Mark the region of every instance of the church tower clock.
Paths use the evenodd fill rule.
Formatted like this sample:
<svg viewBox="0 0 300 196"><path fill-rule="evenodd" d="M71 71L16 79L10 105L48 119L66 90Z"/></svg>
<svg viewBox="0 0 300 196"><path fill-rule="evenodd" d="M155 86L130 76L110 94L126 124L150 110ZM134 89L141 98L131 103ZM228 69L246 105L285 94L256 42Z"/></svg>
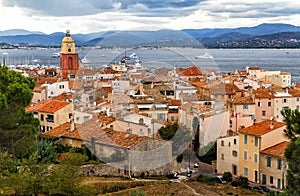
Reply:
<svg viewBox="0 0 300 196"><path fill-rule="evenodd" d="M74 79L76 74L78 70L78 55L75 50L75 42L71 36L70 35L70 31L68 30L67 29L66 34L61 43L60 65L60 70L62 79L66 79L71 78L69 79Z"/></svg>

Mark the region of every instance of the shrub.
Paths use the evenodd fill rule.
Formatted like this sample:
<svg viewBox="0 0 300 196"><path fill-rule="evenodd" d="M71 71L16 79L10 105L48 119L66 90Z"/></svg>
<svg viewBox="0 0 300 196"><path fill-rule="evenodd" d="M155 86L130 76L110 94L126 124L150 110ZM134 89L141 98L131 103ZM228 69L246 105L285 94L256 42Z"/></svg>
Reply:
<svg viewBox="0 0 300 196"><path fill-rule="evenodd" d="M134 189L136 190L131 190L130 192L130 196L144 196L145 194L145 192L143 190L139 189Z"/></svg>
<svg viewBox="0 0 300 196"><path fill-rule="evenodd" d="M197 181L200 182L205 183L209 185L214 185L216 182L216 178L215 177L211 177L200 174L197 178Z"/></svg>
<svg viewBox="0 0 300 196"><path fill-rule="evenodd" d="M231 182L232 180L232 174L229 172L224 172L223 176L223 180L228 181L226 182Z"/></svg>

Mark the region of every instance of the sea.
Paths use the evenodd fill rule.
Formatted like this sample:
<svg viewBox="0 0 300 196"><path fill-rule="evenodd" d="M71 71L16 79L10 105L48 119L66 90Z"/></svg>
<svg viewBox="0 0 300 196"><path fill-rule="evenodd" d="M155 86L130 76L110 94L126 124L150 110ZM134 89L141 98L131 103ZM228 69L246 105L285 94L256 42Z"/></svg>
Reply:
<svg viewBox="0 0 300 196"><path fill-rule="evenodd" d="M124 55L128 57L135 54L145 68L151 69L161 67L175 68L188 67L192 65L200 66L201 69L206 70L216 70L220 73L227 73L244 69L248 66L257 66L264 70L279 70L292 73L293 82L300 82L300 49L216 49L194 48L116 48L112 49L94 48L78 48L76 51L84 65L88 67L106 67L113 63L118 63ZM0 57L5 65L24 66L29 66L36 67L38 66L59 67L59 58L53 56L54 53L60 52L60 49L40 48L38 49L4 49L0 50ZM133 58L127 61L132 64L137 59Z"/></svg>

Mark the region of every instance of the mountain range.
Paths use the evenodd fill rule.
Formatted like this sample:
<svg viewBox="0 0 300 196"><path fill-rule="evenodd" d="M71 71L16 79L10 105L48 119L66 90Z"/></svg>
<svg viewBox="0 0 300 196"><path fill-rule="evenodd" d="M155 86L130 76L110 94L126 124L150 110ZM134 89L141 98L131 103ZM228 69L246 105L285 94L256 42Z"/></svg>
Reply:
<svg viewBox="0 0 300 196"><path fill-rule="evenodd" d="M108 31L85 34L73 34L71 35L75 41L77 46L100 46L104 47L119 46L153 46L157 47L164 46L177 46L181 47L185 46L219 48L292 48L296 48L300 47L300 27L288 24L276 23L271 24L267 23L252 27L226 28L185 29L178 31L174 30L142 31ZM46 34L41 32L33 32L21 29L14 29L12 30L0 31L0 43L9 45L28 46L55 46L59 47L61 45L61 41L66 34L62 32L58 32L50 34Z"/></svg>

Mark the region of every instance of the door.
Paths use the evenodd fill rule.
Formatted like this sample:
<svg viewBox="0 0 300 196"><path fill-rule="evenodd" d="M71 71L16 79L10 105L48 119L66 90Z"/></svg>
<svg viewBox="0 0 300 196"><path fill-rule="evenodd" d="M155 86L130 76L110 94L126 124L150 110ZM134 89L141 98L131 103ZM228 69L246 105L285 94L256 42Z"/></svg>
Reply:
<svg viewBox="0 0 300 196"><path fill-rule="evenodd" d="M266 185L266 175L264 173L262 176L262 184L265 185Z"/></svg>
<svg viewBox="0 0 300 196"><path fill-rule="evenodd" d="M258 180L258 171L256 169L254 172L254 180L257 184Z"/></svg>
<svg viewBox="0 0 300 196"><path fill-rule="evenodd" d="M279 178L277 181L277 188L280 189L281 189L281 180Z"/></svg>

